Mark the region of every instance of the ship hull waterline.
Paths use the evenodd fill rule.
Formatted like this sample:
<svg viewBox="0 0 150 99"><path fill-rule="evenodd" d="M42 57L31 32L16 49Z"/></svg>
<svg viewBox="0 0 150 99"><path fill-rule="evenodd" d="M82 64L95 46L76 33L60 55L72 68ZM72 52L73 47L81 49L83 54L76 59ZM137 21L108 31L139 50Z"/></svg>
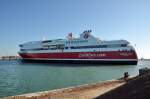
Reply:
<svg viewBox="0 0 150 99"><path fill-rule="evenodd" d="M44 59L43 60L39 59L28 59L22 58L22 60L21 58L22 62L28 62L43 63L57 63L72 64L91 64L106 65L137 65L138 61L136 60L129 60L124 61L122 60L123 61L118 60L120 61L115 60L117 61L109 61L101 60L97 61L91 60L92 61L82 60L58 60Z"/></svg>

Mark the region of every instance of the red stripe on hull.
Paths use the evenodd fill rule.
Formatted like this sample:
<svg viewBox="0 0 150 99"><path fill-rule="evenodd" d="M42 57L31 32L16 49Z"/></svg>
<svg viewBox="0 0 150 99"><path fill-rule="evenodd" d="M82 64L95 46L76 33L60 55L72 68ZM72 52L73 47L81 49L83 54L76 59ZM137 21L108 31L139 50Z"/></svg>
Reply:
<svg viewBox="0 0 150 99"><path fill-rule="evenodd" d="M137 56L135 51L123 51L125 52L121 51L123 52L119 51L112 51L108 52L109 51L105 52L71 52L55 53L19 53L22 58L28 58L35 59L33 58L48 59L52 59L50 58L55 59L137 59Z"/></svg>

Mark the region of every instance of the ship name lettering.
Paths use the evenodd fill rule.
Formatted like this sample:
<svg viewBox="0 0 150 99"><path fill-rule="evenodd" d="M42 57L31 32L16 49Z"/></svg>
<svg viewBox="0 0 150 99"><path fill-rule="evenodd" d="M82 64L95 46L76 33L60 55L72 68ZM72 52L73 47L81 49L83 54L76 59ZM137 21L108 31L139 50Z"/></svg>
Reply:
<svg viewBox="0 0 150 99"><path fill-rule="evenodd" d="M87 53L81 53L83 54L79 54L79 56L80 58L85 57L105 57L107 55L105 54L99 54Z"/></svg>

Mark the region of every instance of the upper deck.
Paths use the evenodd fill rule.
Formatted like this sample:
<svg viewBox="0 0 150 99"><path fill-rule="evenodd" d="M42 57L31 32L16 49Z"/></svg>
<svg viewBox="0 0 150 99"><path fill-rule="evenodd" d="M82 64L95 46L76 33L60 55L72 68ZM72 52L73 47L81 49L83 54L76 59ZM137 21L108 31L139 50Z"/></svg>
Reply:
<svg viewBox="0 0 150 99"><path fill-rule="evenodd" d="M39 41L27 42L20 45L20 50L23 51L28 50L32 51L47 50L69 50L73 49L72 50L91 49L101 49L106 50L111 49L120 48L121 51L121 48L126 48L126 50L131 50L131 49L134 50L134 48L128 44L131 44L128 41L124 40L116 40L106 41L100 40L100 39L95 37L91 34L91 30L87 30L89 31L84 31L81 35L80 33L80 37L76 38L73 37L71 32L68 34L67 39L61 39L49 40ZM128 46L128 49L127 48Z"/></svg>

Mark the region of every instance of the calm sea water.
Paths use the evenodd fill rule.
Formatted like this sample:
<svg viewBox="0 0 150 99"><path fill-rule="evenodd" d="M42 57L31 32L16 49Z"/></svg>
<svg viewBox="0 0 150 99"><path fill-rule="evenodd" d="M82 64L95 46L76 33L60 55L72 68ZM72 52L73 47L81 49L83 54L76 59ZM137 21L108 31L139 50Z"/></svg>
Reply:
<svg viewBox="0 0 150 99"><path fill-rule="evenodd" d="M106 80L116 79L122 77L124 73L124 72L128 71L130 75L137 75L139 69L145 67L149 67L150 69L150 60L143 60L138 62L138 65L112 66L95 65L89 64L91 65L77 64L64 64L38 63L24 63L20 61L13 60L7 61L9 60L0 60L0 97L3 97L8 96L21 94L35 92L50 90L55 89L67 87L90 83L100 82Z"/></svg>

